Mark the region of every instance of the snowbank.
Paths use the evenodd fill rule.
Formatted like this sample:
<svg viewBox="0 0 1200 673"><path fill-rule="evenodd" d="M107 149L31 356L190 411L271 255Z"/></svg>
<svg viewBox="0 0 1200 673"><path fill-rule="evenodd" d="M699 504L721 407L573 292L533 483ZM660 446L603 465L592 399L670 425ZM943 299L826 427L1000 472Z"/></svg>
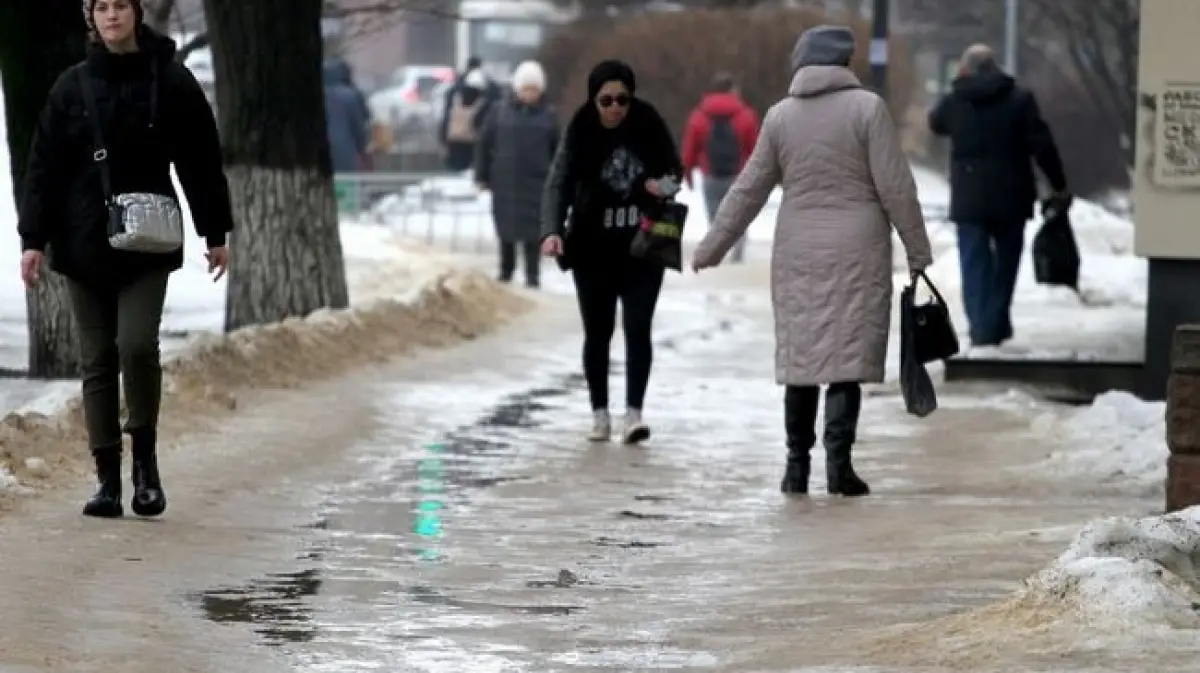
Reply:
<svg viewBox="0 0 1200 673"><path fill-rule="evenodd" d="M1064 609L1064 618L1077 619L1096 629L1124 631L1155 626L1200 629L1200 575L1200 506L1174 514L1141 518L1116 517L1096 521L1084 527L1065 552L1044 569L1025 581L1020 600L1060 604ZM1195 636L1200 644L1200 630Z"/></svg>
<svg viewBox="0 0 1200 673"><path fill-rule="evenodd" d="M893 665L938 663L959 670L976 670L986 663L1023 663L1049 655L1062 662L1076 652L1094 655L1155 652L1181 662L1179 652L1195 653L1200 647L1200 506L1177 513L1143 518L1115 517L1095 521L1085 526L1060 556L1023 582L1010 598L983 608L895 630L866 648L868 658L886 658Z"/></svg>
<svg viewBox="0 0 1200 673"><path fill-rule="evenodd" d="M349 369L379 362L421 346L444 346L473 337L532 306L529 301L515 295L479 273L447 270L431 281L400 296L382 297L343 311L321 310L307 317L243 329L228 334L204 333L164 363L164 409L160 435L167 443L195 429L198 421L235 410L238 393L243 390L287 387L334 376ZM74 395L62 410L50 415L36 412L10 413L0 421L0 467L16 475L23 482L39 484L69 479L85 470L85 434L79 397Z"/></svg>
<svg viewBox="0 0 1200 673"><path fill-rule="evenodd" d="M1165 403L1143 401L1127 393L1114 391L1100 395L1090 407L1069 409L1065 412L1049 412L1036 418L1032 425L1034 432L1043 437L1047 443L1057 447L1043 463L1032 468L1034 473L1048 473L1052 479L1061 476L1080 477L1104 484L1116 486L1127 492L1135 491L1137 495L1152 495L1160 492L1166 476L1166 462L1169 453L1165 436Z"/></svg>

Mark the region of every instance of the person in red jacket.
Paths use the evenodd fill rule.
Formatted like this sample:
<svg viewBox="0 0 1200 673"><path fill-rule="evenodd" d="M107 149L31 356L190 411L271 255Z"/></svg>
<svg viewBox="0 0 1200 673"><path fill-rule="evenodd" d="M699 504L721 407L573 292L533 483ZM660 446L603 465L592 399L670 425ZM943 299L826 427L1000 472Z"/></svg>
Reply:
<svg viewBox="0 0 1200 673"><path fill-rule="evenodd" d="M709 222L713 221L722 200L749 158L757 140L759 121L756 112L741 99L734 78L726 72L715 76L712 89L691 113L684 133L682 157L687 185L692 188L692 172L698 167L704 175L702 186ZM743 260L745 241L743 237L733 249L733 262L739 262Z"/></svg>

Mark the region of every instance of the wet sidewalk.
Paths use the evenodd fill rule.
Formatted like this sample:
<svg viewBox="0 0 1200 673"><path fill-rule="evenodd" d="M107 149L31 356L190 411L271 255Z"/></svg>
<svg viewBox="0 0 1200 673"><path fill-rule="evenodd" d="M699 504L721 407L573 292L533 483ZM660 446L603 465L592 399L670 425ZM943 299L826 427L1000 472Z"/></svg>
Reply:
<svg viewBox="0 0 1200 673"><path fill-rule="evenodd" d="M761 268L674 280L664 298L647 416L656 436L642 448L586 443L586 393L578 373L577 319L570 298L549 296L544 309L519 325L454 350L433 352L304 391L282 392L247 401L236 419L172 453L165 459L171 508L163 522L91 522L75 516L80 493L46 499L0 525L4 544L0 602L0 673L32 671L321 671L780 671L929 670L891 665L910 654L868 647L885 627L937 617L995 601L1060 551L1082 521L1153 504L1093 494L1087 484L1053 483L1023 469L1049 453L1029 434L1029 401L996 390L941 390L942 409L925 421L906 416L894 385L875 389L865 402L857 463L877 495L858 500L828 498L818 477L810 499L787 500L777 492L783 457L780 390L772 383L772 333ZM1119 671L1082 662L1024 659L994 652L962 670ZM620 366L613 376L613 398L622 399Z"/></svg>

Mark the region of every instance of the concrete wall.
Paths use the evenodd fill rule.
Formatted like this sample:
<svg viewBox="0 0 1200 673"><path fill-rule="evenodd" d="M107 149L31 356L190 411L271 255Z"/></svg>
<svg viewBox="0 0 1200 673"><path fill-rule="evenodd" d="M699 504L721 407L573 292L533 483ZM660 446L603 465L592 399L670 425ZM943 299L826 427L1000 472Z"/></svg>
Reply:
<svg viewBox="0 0 1200 673"><path fill-rule="evenodd" d="M1141 0L1141 15L1137 157L1133 195L1136 212L1136 251L1140 256L1167 259L1200 259L1200 45L1195 28L1200 25L1200 2L1173 0Z"/></svg>

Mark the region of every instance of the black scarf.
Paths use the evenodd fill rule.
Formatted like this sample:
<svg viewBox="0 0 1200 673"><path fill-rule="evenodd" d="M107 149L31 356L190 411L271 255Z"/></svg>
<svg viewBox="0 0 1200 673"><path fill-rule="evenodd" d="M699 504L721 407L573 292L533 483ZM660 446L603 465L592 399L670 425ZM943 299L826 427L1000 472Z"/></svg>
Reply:
<svg viewBox="0 0 1200 673"><path fill-rule="evenodd" d="M632 97L628 114L620 125L612 129L606 128L601 124L599 112L590 100L578 109L569 124L565 139L571 160L569 168L570 177L587 193L606 188L600 178L603 167L615 150L622 146L637 156L646 170L638 181L639 185L649 178L655 178L670 174L680 177L683 170L674 139L664 120L653 106L639 98Z"/></svg>

